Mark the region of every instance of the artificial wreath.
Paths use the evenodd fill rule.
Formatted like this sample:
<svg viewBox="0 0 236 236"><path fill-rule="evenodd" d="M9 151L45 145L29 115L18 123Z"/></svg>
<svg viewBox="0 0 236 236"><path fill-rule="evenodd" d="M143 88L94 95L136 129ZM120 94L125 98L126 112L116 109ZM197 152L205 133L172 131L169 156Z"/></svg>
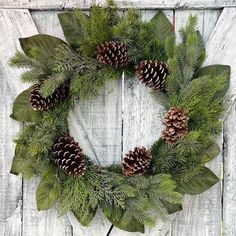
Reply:
<svg viewBox="0 0 236 236"><path fill-rule="evenodd" d="M204 165L219 154L220 148L214 140L221 131L222 123L219 119L224 110L223 99L229 85L230 67L225 65L214 65L202 67L206 54L203 40L197 28L197 17L190 16L185 27L180 30L181 44L176 44L173 26L163 12L159 11L149 22L142 22L140 10L130 9L122 15L118 13L118 9L113 1L108 1L105 7L92 5L89 16L79 10L59 13L59 18L67 43L60 39L47 35L39 34L31 37L19 39L24 53L18 51L10 62L13 67L28 69L21 75L22 82L29 82L33 84L16 98L11 117L16 120L25 122L23 130L15 140L16 145L11 174L22 174L25 179L40 175L41 179L36 194L37 206L39 210L47 210L58 201L60 215L71 210L81 224L87 226L100 208L111 223L124 230L144 232L144 226L154 226L157 216L166 219L167 215L182 209L181 201L184 194L198 194L205 191L218 182L219 178ZM133 75L145 85L149 87L158 102L162 103L165 110L162 135L151 147L136 147L125 155L121 164L115 164L108 166L100 166L90 160L84 153L78 142L69 133L67 118L69 110L73 108L75 98L81 100L98 94L101 87L110 80L119 79L122 73Z"/></svg>

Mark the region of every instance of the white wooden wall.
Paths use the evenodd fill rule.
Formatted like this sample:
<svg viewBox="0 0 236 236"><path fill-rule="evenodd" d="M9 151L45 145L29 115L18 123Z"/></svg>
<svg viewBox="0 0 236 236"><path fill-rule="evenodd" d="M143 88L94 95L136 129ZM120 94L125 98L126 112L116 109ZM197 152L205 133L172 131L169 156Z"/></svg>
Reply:
<svg viewBox="0 0 236 236"><path fill-rule="evenodd" d="M12 140L15 134L21 130L21 125L9 118L14 97L27 86L19 81L19 76L22 71L13 69L8 66L8 60L19 47L18 38L40 33L50 34L65 39L56 14L65 8L82 7L87 11L90 1L70 0L17 0L0 0L0 184L0 236L106 236L111 225L99 211L90 228L81 227L72 214L58 218L55 208L41 213L36 210L35 196L38 180L24 181L19 177L9 174L14 148ZM85 101L70 113L69 120L72 135L79 141L87 154L103 165L115 162L120 162L122 153L139 145L149 146L159 137L161 129L160 114L162 107L155 102L149 93L150 91L133 78L121 78L106 85L97 99ZM222 154L209 165L218 176L222 176L222 181L206 192L197 196L186 196L184 200L184 210L172 216L172 221L165 223L158 221L155 228L146 230L145 236L221 236L236 236L236 163L235 159L236 149L236 104L232 102L228 116L224 122L224 131L218 141L223 149ZM142 9L143 20L148 20L157 12L157 8L164 8L170 20L176 19L176 31L184 25L189 14L196 14L199 19L199 28L207 45L207 59L205 65L218 63L231 65L232 71L230 91L231 99L233 102L236 89L236 15L236 2L232 0L164 0L160 1L152 0L118 0L119 5L123 8L136 7ZM127 233L114 227L109 236L138 236L143 235L138 233Z"/></svg>

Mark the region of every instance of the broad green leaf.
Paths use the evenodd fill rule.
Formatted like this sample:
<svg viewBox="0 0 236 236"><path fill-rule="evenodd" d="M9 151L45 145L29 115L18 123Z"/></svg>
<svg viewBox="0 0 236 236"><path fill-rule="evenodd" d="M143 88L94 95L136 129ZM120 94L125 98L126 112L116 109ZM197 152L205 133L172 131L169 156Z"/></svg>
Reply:
<svg viewBox="0 0 236 236"><path fill-rule="evenodd" d="M168 202L163 202L163 204L167 210L169 214L172 214L179 211L182 211L183 207L182 209L182 205L178 204L172 204Z"/></svg>
<svg viewBox="0 0 236 236"><path fill-rule="evenodd" d="M180 193L186 194L193 195L201 193L207 190L217 183L219 180L219 178L209 169L205 167L204 167L201 173L200 174L195 176L187 182L177 184L177 191L182 192Z"/></svg>
<svg viewBox="0 0 236 236"><path fill-rule="evenodd" d="M83 38L83 32L80 19L79 18L76 12L64 12L58 14L58 17L64 33L66 39L69 44L74 48L78 48L79 46L78 40L79 38ZM89 17L83 13L80 14L82 14L87 17Z"/></svg>
<svg viewBox="0 0 236 236"><path fill-rule="evenodd" d="M112 214L110 215L105 213L107 212L104 209L103 211L106 216L111 223L118 228L129 232L139 232L143 233L145 232L144 225L139 222L136 220L131 216L127 215L127 213L123 210L119 208L114 208Z"/></svg>
<svg viewBox="0 0 236 236"><path fill-rule="evenodd" d="M231 70L230 66L226 65L222 65L217 64L213 65L212 65L204 67L200 69L195 73L194 78L202 77L205 76L209 76L213 78L217 78L219 75L223 74L226 78L226 82L224 88L220 94L219 95L223 97L226 93L229 87L230 79Z"/></svg>
<svg viewBox="0 0 236 236"><path fill-rule="evenodd" d="M59 181L52 172L49 171L45 173L40 182L37 189L36 194L36 198L37 206L38 210L46 210L50 208L54 205L61 195L62 187Z"/></svg>
<svg viewBox="0 0 236 236"><path fill-rule="evenodd" d="M15 153L12 163L10 173L16 175L18 175L23 171L25 162L26 160L26 158L24 158L25 152L19 148L19 145L16 145L15 149Z"/></svg>
<svg viewBox="0 0 236 236"><path fill-rule="evenodd" d="M93 209L90 207L87 214L85 215L84 213L83 218L75 211L72 211L77 220L84 226L88 226L89 224L93 219L96 213L97 209L98 208L94 209Z"/></svg>
<svg viewBox="0 0 236 236"><path fill-rule="evenodd" d="M159 11L151 20L150 22L153 28L154 33L156 37L159 41L163 42L165 41L167 37L174 37L173 27L171 23L164 13L161 11Z"/></svg>
<svg viewBox="0 0 236 236"><path fill-rule="evenodd" d="M216 142L212 141L211 142L207 148L204 152L204 153L207 157L208 162L209 161L213 159L219 155L220 151L221 151L219 146Z"/></svg>
<svg viewBox="0 0 236 236"><path fill-rule="evenodd" d="M41 116L41 113L38 111L34 111L31 107L29 102L31 90L32 88L31 86L30 88L24 91L20 94L17 97L14 102L13 106L13 110L11 115L9 116L12 118L18 121L32 122L36 122L40 120Z"/></svg>
<svg viewBox="0 0 236 236"><path fill-rule="evenodd" d="M47 56L53 56L55 55L55 51L58 46L63 44L67 44L64 41L56 37L48 35L43 34L39 34L30 37L24 38L20 38L19 40L22 48L24 52L27 56L32 58L37 59L38 55L47 53Z"/></svg>

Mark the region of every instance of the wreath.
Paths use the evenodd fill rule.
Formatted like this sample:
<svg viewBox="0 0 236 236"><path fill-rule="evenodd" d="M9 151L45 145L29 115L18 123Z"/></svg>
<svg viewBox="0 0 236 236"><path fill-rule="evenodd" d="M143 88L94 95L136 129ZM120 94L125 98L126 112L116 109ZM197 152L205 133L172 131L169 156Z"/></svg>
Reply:
<svg viewBox="0 0 236 236"><path fill-rule="evenodd" d="M223 128L219 118L225 107L223 99L229 87L230 67L226 65L214 65L202 67L206 55L204 43L197 27L197 17L191 15L185 27L180 30L181 43L176 45L174 27L161 10L148 22L142 22L140 11L130 9L122 15L118 13L118 9L114 1L108 1L105 6L92 5L89 16L79 10L59 13L59 18L67 43L58 38L41 34L26 38L19 39L23 52L17 52L10 62L13 67L26 69L21 76L22 82L29 82L33 85L19 95L14 102L11 118L24 123L23 130L15 139L16 147L11 170L11 174L21 174L26 179L36 176L42 177L36 193L37 209L42 210L50 209L58 201L60 215L71 210L82 225L88 226L99 207L112 224L123 230L144 232L144 226L154 226L157 217L164 219L170 214L182 209L181 202L184 194L192 195L202 193L218 182L219 178L204 165L220 154L220 149L215 140ZM137 147L125 154L121 164L117 163L107 166L99 166L86 156L79 144L69 133L67 116L70 110L83 99L99 94L99 90L108 81L120 78L122 74L133 75L145 85L149 87L153 95L166 111L163 117L163 129L161 137L150 147Z"/></svg>

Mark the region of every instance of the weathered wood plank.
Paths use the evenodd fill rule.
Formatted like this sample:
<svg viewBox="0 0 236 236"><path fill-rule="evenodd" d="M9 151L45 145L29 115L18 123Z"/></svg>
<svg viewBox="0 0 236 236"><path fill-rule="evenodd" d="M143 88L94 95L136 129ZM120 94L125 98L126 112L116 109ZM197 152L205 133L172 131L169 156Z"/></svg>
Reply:
<svg viewBox="0 0 236 236"><path fill-rule="evenodd" d="M0 231L2 235L21 235L22 231L22 219L23 215L22 208L22 201L23 197L22 186L22 178L19 176L10 175L11 162L14 155L14 148L13 139L16 133L20 132L20 124L9 118L14 96L21 91L25 86L20 83L19 76L22 72L22 70L14 70L8 66L9 58L14 55L15 51L20 48L17 38L31 35L37 32L35 28L31 27L33 24L31 17L27 10L0 10L0 35L1 33L0 42L0 92L1 96L0 101L1 110L0 137L1 146L0 173L1 190L0 195Z"/></svg>
<svg viewBox="0 0 236 236"><path fill-rule="evenodd" d="M119 81L112 81L105 86L100 92L100 95L95 99L91 99L78 102L75 107L70 113L68 119L70 129L70 133L80 144L85 154L95 161L102 165L105 165L120 161L121 153L121 101L120 99L121 89ZM40 33L49 34L64 39L64 37L57 15L58 12L34 11L36 12L32 12L32 16ZM85 227L81 226L72 213L68 213L69 220L73 226L73 235L102 235L106 235L111 225L102 214L99 211L89 227Z"/></svg>
<svg viewBox="0 0 236 236"><path fill-rule="evenodd" d="M32 236L30 235L39 236L45 235L56 236L72 236L73 232L72 227L67 217L67 216L62 217L58 217L57 209L53 208L49 210L38 212L36 204L36 192L39 181L38 177L37 179L33 179L29 181L24 181L23 190L23 219L22 217L23 224L22 235L27 236Z"/></svg>
<svg viewBox="0 0 236 236"><path fill-rule="evenodd" d="M236 115L236 103L231 107L230 112L225 122L224 131L224 149L225 147L224 156L224 175L223 188L224 186L223 193L223 216L224 236L232 236L236 235L236 212L235 208L236 196L236 165L235 161L236 145L235 146L236 140L236 127L235 123Z"/></svg>
<svg viewBox="0 0 236 236"><path fill-rule="evenodd" d="M175 236L186 236L190 235L199 236L219 236L221 229L221 184L219 183L206 192L200 195L194 196L185 196L184 201L183 207L183 211L177 214L177 218L173 221L172 230L172 234ZM205 41L209 38L209 36L213 30L215 24L218 17L219 13L218 11L207 11L203 10L201 11L176 11L176 29L179 30L185 24L187 19L190 14L197 15L199 20L199 29ZM222 155L220 155L208 166L213 170L216 175L220 177L221 175ZM218 140L219 145L222 146L222 136ZM213 53L207 46L207 53ZM206 63L215 63L212 61L208 62L208 57ZM215 45L217 48L218 41L215 41ZM209 23L209 19L213 20Z"/></svg>
<svg viewBox="0 0 236 236"><path fill-rule="evenodd" d="M118 6L124 9L131 8L154 9L158 8L165 9L171 8L180 9L199 9L204 8L213 9L227 7L232 7L236 6L235 0L164 0L160 1L152 0L117 0ZM37 9L63 9L80 8L89 9L91 2L90 0L79 1L75 0L56 0L52 1L44 0L39 1L35 0L17 0L19 1L11 0L1 0L0 4L0 8L14 8ZM95 0L96 3L104 4L107 1L103 0Z"/></svg>
<svg viewBox="0 0 236 236"><path fill-rule="evenodd" d="M9 66L9 59L15 54L16 50L20 50L20 46L18 38L23 37L27 37L37 33L37 30L29 13L28 10L0 10L0 46L1 44L0 51L0 66L4 79L8 81L10 90L11 93L15 96L24 89L27 88L27 85L22 83L19 79L20 75L23 71L22 69L14 69Z"/></svg>
<svg viewBox="0 0 236 236"><path fill-rule="evenodd" d="M10 235L13 236L21 236L22 202L22 178L10 174L11 162L14 155L14 149L15 145L13 144L12 140L15 135L15 133L19 132L20 126L18 123L9 118L10 113L13 100L13 98L9 92L9 87L4 77L3 78L2 68L0 68L0 120L1 118L0 127L0 184L1 188L0 193L0 234L4 236ZM0 42L0 49L2 45Z"/></svg>
<svg viewBox="0 0 236 236"><path fill-rule="evenodd" d="M236 9L232 8L233 9L224 9L220 17L208 43L207 47L209 50L207 62L206 64L218 63L221 64L227 64L231 66L231 72L230 89L229 94L231 97L231 101L235 99L236 93L236 60L235 56L236 48L236 40L235 36L236 32L236 27L235 23L236 19ZM236 229L235 225L236 219L235 201L236 191L236 179L235 175L236 171L235 158L235 142L236 138L235 125L235 102L231 109L225 122L224 128L225 148L224 156L224 160L223 201L223 217L224 235L228 236L232 236L236 234Z"/></svg>

